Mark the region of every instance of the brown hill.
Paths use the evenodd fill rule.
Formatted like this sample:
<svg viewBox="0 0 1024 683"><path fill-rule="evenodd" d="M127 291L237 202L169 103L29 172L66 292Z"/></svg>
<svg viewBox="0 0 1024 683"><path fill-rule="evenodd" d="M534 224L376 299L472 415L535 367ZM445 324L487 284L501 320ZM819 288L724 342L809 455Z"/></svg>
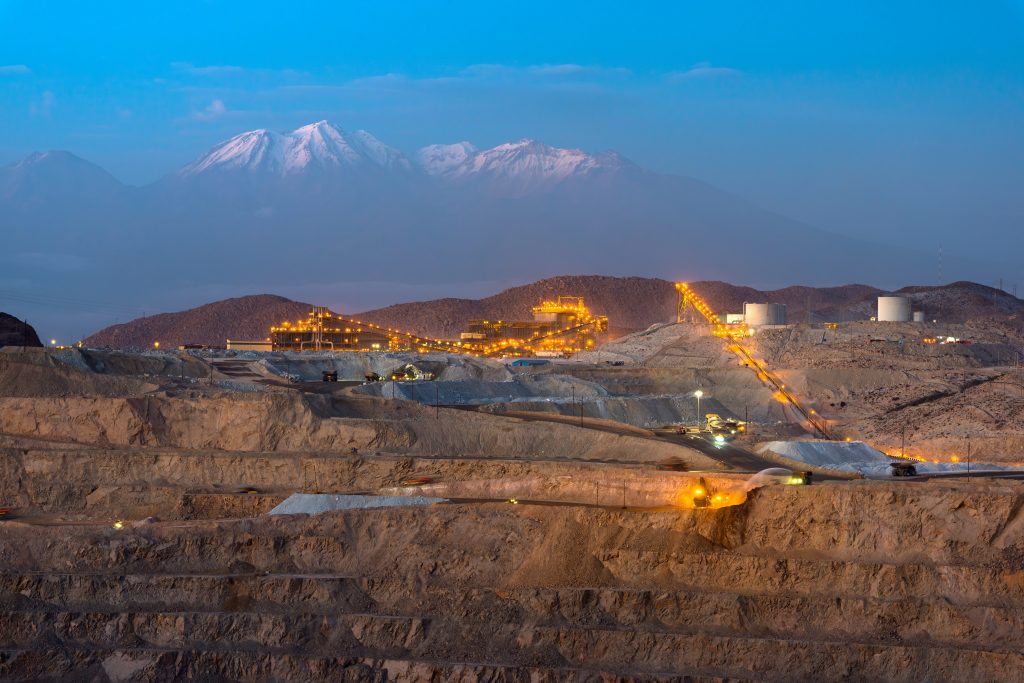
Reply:
<svg viewBox="0 0 1024 683"><path fill-rule="evenodd" d="M398 304L357 314L359 319L432 337L456 338L469 319L530 319L532 305L559 295L582 296L593 313L608 315L612 332L620 334L648 327L652 323L675 320L677 297L673 282L654 278L593 276L560 276L513 288L482 299L449 298ZM182 312L152 316L102 330L85 341L89 346L150 346L155 339L166 345L189 342L223 345L226 339L264 339L271 324L304 318L311 305L271 295L258 295L225 300ZM690 284L717 312L741 312L743 302L773 302L786 304L790 322L815 322L865 319L875 314L875 298L883 290L859 284L825 288L793 286L777 290L764 291L717 281L703 281ZM915 309L922 308L928 316L952 321L991 316L1004 317L1024 313L1024 303L1007 293L973 283L960 282L938 287L909 287L899 291L913 298Z"/></svg>
<svg viewBox="0 0 1024 683"><path fill-rule="evenodd" d="M42 344L37 335L36 331L28 324L6 313L0 312L0 347L7 346L18 346L41 347Z"/></svg>
<svg viewBox="0 0 1024 683"><path fill-rule="evenodd" d="M560 276L513 288L480 300L450 299L400 304L362 313L360 318L389 327L413 330L428 336L455 339L467 320L479 318L502 319L530 319L532 307L541 301L563 295L582 296L592 312L609 316L611 332L620 334L645 328L654 323L675 320L678 296L673 282L654 278L591 276ZM744 302L774 302L786 304L791 319L805 321L809 305L813 320L863 318L857 307L873 298L880 290L864 285L850 285L829 288L791 287L769 292L718 281L698 281L690 285L718 312L740 312Z"/></svg>
<svg viewBox="0 0 1024 683"><path fill-rule="evenodd" d="M665 280L635 277L579 276L559 276L508 289L492 296L477 300L449 298L431 301L398 304L360 314L360 318L386 326L415 331L426 336L456 339L469 319L527 320L532 318L531 308L542 301L560 296L581 296L592 312L609 316L611 327L626 330L645 328L655 321L674 319L676 292L673 284Z"/></svg>
<svg viewBox="0 0 1024 683"><path fill-rule="evenodd" d="M149 347L156 341L168 348L188 343L224 346L226 339L264 339L270 326L286 320L304 319L311 305L274 295L262 294L226 299L183 311L149 316L105 328L84 340L86 347Z"/></svg>
<svg viewBox="0 0 1024 683"><path fill-rule="evenodd" d="M947 321L960 322L968 319L987 318L1004 318L1008 316L1018 316L1024 312L1024 302L1013 295L999 289L971 282L959 281L947 285L928 287L913 286L903 288L897 293L907 295L912 299L915 310L923 310L929 319L934 318Z"/></svg>

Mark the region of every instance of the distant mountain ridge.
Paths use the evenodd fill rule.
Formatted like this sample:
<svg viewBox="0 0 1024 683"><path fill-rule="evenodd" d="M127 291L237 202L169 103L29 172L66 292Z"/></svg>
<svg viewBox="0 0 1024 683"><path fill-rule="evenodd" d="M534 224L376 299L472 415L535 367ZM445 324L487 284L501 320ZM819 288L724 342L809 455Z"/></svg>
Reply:
<svg viewBox="0 0 1024 683"><path fill-rule="evenodd" d="M251 176L286 177L322 173L381 171L418 174L438 180L464 182L475 179L486 179L496 183L506 182L517 193L527 190L539 190L573 177L601 171L613 172L634 166L615 152L592 154L576 149L554 147L536 140L524 139L481 150L468 142L428 145L416 151L411 160L399 150L386 144L365 130L349 132L325 119L284 133L263 129L247 131L227 139L172 174L167 178L189 179L216 174L243 174ZM103 169L69 152L56 150L34 153L20 161L0 169L0 198L17 196L29 182L46 183L55 187L80 184L85 180L95 191L104 192L136 189L121 183Z"/></svg>
<svg viewBox="0 0 1024 683"><path fill-rule="evenodd" d="M593 313L607 315L614 335L645 328L654 323L675 320L677 297L674 283L656 278L592 276L559 276L512 288L482 299L449 298L399 304L360 313L338 312L366 321L431 337L455 339L470 319L530 319L532 306L560 295L582 296ZM312 306L273 295L255 295L224 300L184 311L150 316L101 330L84 341L89 346L146 347L157 341L166 346L190 343L223 345L226 339L265 339L271 325L304 318ZM875 297L885 291L864 285L819 288L795 286L772 291L764 291L717 281L703 281L690 284L718 313L741 311L743 302L771 302L787 304L790 322L806 322L809 316L815 322L865 319L874 314ZM1004 292L973 283L959 282L937 287L910 287L901 289L929 314L952 322L975 317L1017 315L1024 313L1024 302Z"/></svg>
<svg viewBox="0 0 1024 683"><path fill-rule="evenodd" d="M34 152L15 164L0 168L0 200L22 205L48 201L54 198L65 199L96 199L125 192L128 188L102 168L69 152L63 151Z"/></svg>
<svg viewBox="0 0 1024 683"><path fill-rule="evenodd" d="M556 148L532 139L524 139L481 150L467 142L444 145L429 145L418 150L411 161L400 151L383 143L367 131L359 130L349 133L325 119L283 134L261 129L245 132L215 146L212 150L181 169L176 175L184 179L214 173L242 173L276 177L348 172L397 172L404 176L419 173L441 182L487 182L491 189L515 195L543 190L571 178L602 172L616 172L634 166L616 153L589 154L579 149Z"/></svg>
<svg viewBox="0 0 1024 683"><path fill-rule="evenodd" d="M648 171L613 152L594 153L523 139L480 150L468 142L424 147L409 157L365 131L349 132L325 120L282 133L259 129L231 137L177 171L141 188L124 185L94 164L64 152L40 153L0 170L0 223L3 227L5 277L11 283L45 283L54 299L73 289L81 299L124 310L151 310L157 301L172 307L190 292L266 290L355 281L380 283L383 288L423 284L530 281L562 272L601 272L616 276L642 273L704 281L742 279L769 288L783 286L791 276L816 283L927 280L935 273L933 256L834 234L772 212L697 179ZM24 312L51 335L66 338L82 327L62 312L40 304ZM944 269L981 279L997 272L989 256L979 262L946 252ZM1001 255L1013 254L1012 235Z"/></svg>

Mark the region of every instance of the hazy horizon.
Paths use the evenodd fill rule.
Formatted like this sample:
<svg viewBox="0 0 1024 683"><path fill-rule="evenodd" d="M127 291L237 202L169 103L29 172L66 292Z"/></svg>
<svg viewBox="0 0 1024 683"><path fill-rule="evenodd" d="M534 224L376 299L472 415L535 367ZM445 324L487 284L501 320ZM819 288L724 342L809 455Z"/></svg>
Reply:
<svg viewBox="0 0 1024 683"><path fill-rule="evenodd" d="M676 207L663 201L647 234L652 262L613 246L574 250L572 238L546 262L525 263L518 269L470 262L472 250L507 250L507 239L477 240L437 273L354 268L347 274L297 263L295 251L276 273L219 272L166 237L144 242L141 232L167 233L159 209L102 211L41 214L18 207L0 215L10 246L0 257L0 309L41 322L42 336L78 337L135 311L176 310L243 293L269 292L355 310L440 295L474 298L547 276L576 273L726 280L763 289L793 284L838 285L854 281L886 288L968 278L991 286L1024 282L1018 257L1024 224L1024 68L1024 3L1002 2L979 8L872 2L850 6L663 6L641 13L617 5L520 3L504 8L469 3L383 8L331 6L297 11L279 3L138 6L133 8L11 2L0 5L0 167L38 151L65 149L135 187L157 182L234 135L257 128L285 131L326 118L349 131L364 129L410 156L421 146L467 140L482 149L523 137L592 153L611 149L653 173L694 179L759 208L749 233L778 222L792 235L807 227L821 246L836 235L838 254L792 241L792 259L774 269L718 253L761 249L745 234L742 244L710 243L713 253L698 259L682 232L672 237L667 217ZM728 223L712 201L694 208L704 234ZM453 214L439 213L431 224L438 244L459 243L461 232L443 233ZM214 218L195 212L183 215L196 234L211 235ZM154 263L151 283L132 265L130 244ZM224 225L236 236L249 229L249 219L225 209ZM244 256L260 264L271 257L250 244ZM587 236L592 216L581 215L574 240ZM318 213L311 235L332 235ZM40 301L68 301L63 310L25 300L33 296ZM492 216L480 206L467 222ZM559 204L559 221L572 205L568 198ZM681 255L674 266L664 254L674 249ZM129 233L103 234L105 224ZM592 239L610 239L607 226Z"/></svg>

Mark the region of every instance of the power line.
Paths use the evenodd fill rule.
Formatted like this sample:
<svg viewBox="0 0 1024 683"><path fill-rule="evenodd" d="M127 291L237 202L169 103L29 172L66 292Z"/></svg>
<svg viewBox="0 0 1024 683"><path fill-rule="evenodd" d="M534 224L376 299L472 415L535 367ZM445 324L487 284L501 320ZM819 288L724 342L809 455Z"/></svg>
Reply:
<svg viewBox="0 0 1024 683"><path fill-rule="evenodd" d="M133 315L139 315L142 310L123 306L109 304L104 302L89 301L42 294L15 292L0 290L0 301L6 301L35 304L83 311L87 312L113 314L121 313Z"/></svg>

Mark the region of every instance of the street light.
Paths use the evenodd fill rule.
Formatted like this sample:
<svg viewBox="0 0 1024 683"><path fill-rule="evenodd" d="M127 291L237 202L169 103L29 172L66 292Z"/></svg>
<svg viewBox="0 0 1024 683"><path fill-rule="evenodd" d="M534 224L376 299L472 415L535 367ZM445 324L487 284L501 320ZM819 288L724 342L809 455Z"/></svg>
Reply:
<svg viewBox="0 0 1024 683"><path fill-rule="evenodd" d="M693 395L696 399L697 422L698 428L700 425L700 400L704 393L701 389L699 389L695 391L694 390Z"/></svg>

